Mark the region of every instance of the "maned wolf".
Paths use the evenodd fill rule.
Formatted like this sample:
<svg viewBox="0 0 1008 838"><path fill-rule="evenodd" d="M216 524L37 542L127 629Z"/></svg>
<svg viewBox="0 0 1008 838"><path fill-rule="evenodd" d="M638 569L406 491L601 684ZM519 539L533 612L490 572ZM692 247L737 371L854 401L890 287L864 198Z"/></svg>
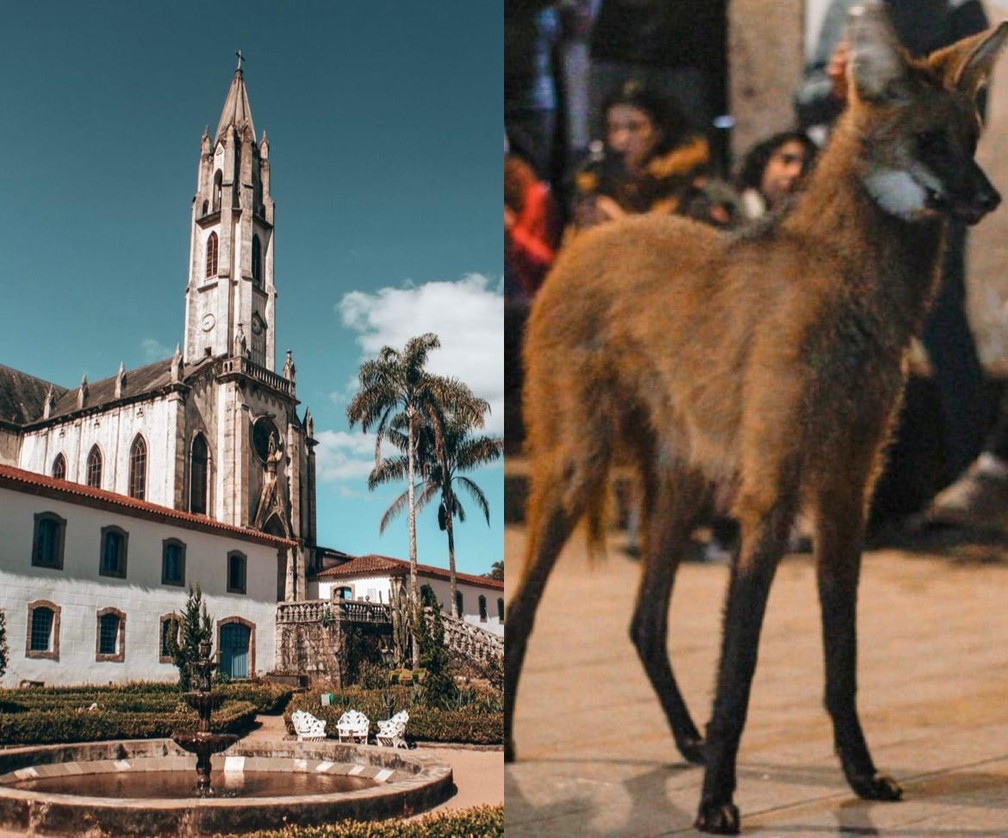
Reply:
<svg viewBox="0 0 1008 838"><path fill-rule="evenodd" d="M856 714L856 597L867 502L904 382L904 355L924 316L935 285L947 216L975 223L1001 200L973 158L980 125L974 102L1008 33L1008 22L917 61L904 54L880 5L872 4L851 15L851 103L791 214L758 229L733 235L681 219L649 215L606 225L584 235L561 257L534 304L527 330L525 411L532 468L525 567L510 604L505 653L505 759L513 760L512 724L519 677L537 604L559 551L580 518L587 518L590 536L598 539L608 472L617 455L634 462L644 491L642 576L630 634L670 724L677 747L687 760L707 763L696 827L730 835L739 830L735 768L768 592L796 512L803 507L812 515L826 665L825 704L832 718L836 746L848 783L863 799L898 800L902 791L894 780L877 772ZM677 687L667 654L667 617L675 569L699 512L713 487L730 492L743 537L731 570L714 707L703 741Z"/></svg>

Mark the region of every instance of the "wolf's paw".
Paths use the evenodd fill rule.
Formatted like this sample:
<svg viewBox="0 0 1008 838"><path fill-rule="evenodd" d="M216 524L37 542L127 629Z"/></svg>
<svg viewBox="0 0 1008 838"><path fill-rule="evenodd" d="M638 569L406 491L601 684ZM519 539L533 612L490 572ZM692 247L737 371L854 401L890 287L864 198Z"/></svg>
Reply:
<svg viewBox="0 0 1008 838"><path fill-rule="evenodd" d="M698 737L685 737L676 741L677 747L683 757L690 763L700 765L705 764L704 747L704 742L702 738Z"/></svg>
<svg viewBox="0 0 1008 838"><path fill-rule="evenodd" d="M740 829L740 815L737 806L731 803L720 803L701 801L697 817L694 826L697 830L713 834L732 835L738 834Z"/></svg>
<svg viewBox="0 0 1008 838"><path fill-rule="evenodd" d="M510 763L515 761L515 751L513 741L509 738L505 740L504 751L504 759L505 763Z"/></svg>
<svg viewBox="0 0 1008 838"><path fill-rule="evenodd" d="M860 798L868 800L889 801L899 801L902 797L902 789L894 779L886 775L875 774L870 776L866 775L857 775L848 777L851 787Z"/></svg>

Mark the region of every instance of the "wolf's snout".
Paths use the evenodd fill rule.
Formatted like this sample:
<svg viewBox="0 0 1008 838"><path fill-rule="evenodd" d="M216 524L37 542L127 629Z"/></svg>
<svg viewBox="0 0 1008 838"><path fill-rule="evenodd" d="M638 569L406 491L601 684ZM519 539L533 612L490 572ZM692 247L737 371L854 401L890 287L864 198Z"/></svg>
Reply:
<svg viewBox="0 0 1008 838"><path fill-rule="evenodd" d="M995 189L991 188L980 196L978 203L984 213L989 213L998 207L1002 200L1000 195Z"/></svg>

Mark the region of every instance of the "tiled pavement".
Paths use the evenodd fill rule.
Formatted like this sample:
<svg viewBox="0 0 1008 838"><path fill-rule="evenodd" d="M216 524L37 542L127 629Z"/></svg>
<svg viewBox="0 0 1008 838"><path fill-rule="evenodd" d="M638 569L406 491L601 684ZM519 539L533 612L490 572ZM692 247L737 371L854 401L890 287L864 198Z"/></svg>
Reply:
<svg viewBox="0 0 1008 838"><path fill-rule="evenodd" d="M740 748L738 801L743 815L743 834L777 836L1008 836L1008 549L1000 544L947 546L927 551L884 550L866 554L860 592L860 704L863 722L878 766L904 784L904 801L897 803L862 803L847 788L832 752L830 727L821 703L822 662L814 571L810 556L788 557L781 565L772 591L746 731ZM682 763L626 632L638 576L637 564L614 549L600 562L589 561L577 535L560 558L542 601L517 702L516 739L518 761L504 770L507 836L635 836L691 834L702 770ZM699 725L709 714L727 567L689 563L681 568L673 598L669 645L678 678ZM506 531L505 556L513 579L520 565L523 530L514 526Z"/></svg>

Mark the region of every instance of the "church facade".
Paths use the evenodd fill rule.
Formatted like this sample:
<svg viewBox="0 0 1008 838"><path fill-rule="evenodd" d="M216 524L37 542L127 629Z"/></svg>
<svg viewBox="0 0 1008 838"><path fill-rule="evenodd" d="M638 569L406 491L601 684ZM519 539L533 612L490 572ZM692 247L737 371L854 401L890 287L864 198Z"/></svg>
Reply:
<svg viewBox="0 0 1008 838"><path fill-rule="evenodd" d="M67 389L3 367L0 376L0 463L137 498L239 527L247 527L297 541L301 546L287 568L286 599L304 597L306 571L315 547L314 444L310 412L298 416L293 357L289 351L279 371L276 367L275 310L277 297L273 267L274 204L270 192L269 145L264 134L258 143L241 68L235 72L214 137L203 134L198 167L198 189L192 204L190 253L183 340L173 357L134 370L119 369L112 377Z"/></svg>
<svg viewBox="0 0 1008 838"><path fill-rule="evenodd" d="M299 412L294 361L289 349L277 366L274 218L268 139L256 133L240 63L229 87L215 133L202 135L197 170L197 191L192 204L188 280L184 292L184 334L172 357L135 369L121 368L108 378L65 387L0 365L0 467L6 467L4 491L30 497L27 505L9 502L1 515L0 568L8 576L24 565L29 576L38 576L38 551L50 551L55 530L38 523L47 520L69 528L68 503L105 507L110 521L95 531L93 572L81 571L89 582L66 594L82 607L99 610L123 594L100 568L104 559L106 529L128 532L122 515L159 518L159 527L140 526L150 543L142 548L157 569L141 575L159 596L163 546L173 539L164 528L181 528L178 543L189 542L194 531L219 554L267 555L247 567L266 578L241 592L226 583L196 578L203 561L191 552L184 585L196 582L236 601L222 606L239 621L263 623L262 611L243 615L241 599L255 589L257 603L304 599L316 549L315 443L310 412ZM19 644L32 642L31 618L23 622L17 583L0 596L7 615L12 664ZM228 563L209 558L211 576ZM42 560L43 578L54 568ZM168 588L178 601L177 579ZM43 489L30 475L45 476ZM85 614L77 622L86 626L93 620ZM132 559L127 574L140 573ZM66 484L79 484L86 498ZM220 539L236 541L232 551ZM13 520L17 508L26 520ZM116 496L129 501L117 507Z"/></svg>

